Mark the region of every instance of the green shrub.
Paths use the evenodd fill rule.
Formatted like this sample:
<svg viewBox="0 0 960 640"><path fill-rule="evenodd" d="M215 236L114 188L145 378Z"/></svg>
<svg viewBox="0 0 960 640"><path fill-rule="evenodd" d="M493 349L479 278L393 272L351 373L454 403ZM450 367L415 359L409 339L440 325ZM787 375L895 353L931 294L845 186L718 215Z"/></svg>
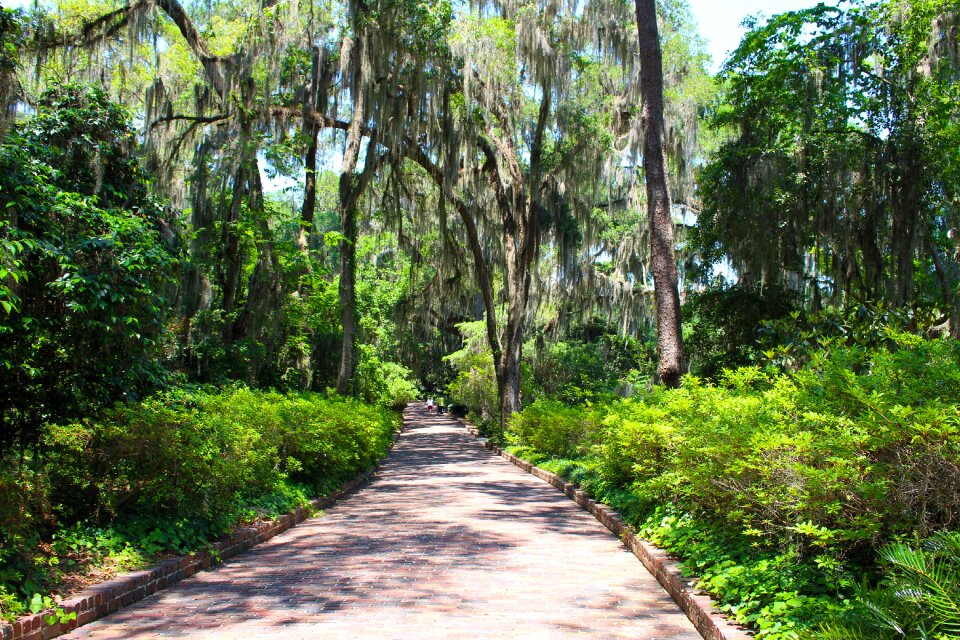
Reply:
<svg viewBox="0 0 960 640"><path fill-rule="evenodd" d="M513 416L510 422L509 438L512 443L533 448L538 451L562 458L566 458L586 455L596 440L598 426L591 413L553 400L543 399L535 402Z"/></svg>
<svg viewBox="0 0 960 640"><path fill-rule="evenodd" d="M904 638L929 638L933 640L945 640L960 637L960 533L940 532L918 547L900 543L888 545L881 552L885 576L880 585L872 589L865 587L859 588L857 606L832 622L823 625L817 637L823 640L853 640L864 638L879 640L898 640Z"/></svg>
<svg viewBox="0 0 960 640"><path fill-rule="evenodd" d="M759 286L740 283L729 287L711 287L691 293L686 298L683 309L683 339L690 372L699 377L715 379L725 370L756 364L759 358L759 338L769 333L769 327L786 316L798 306L796 294L774 285Z"/></svg>
<svg viewBox="0 0 960 640"><path fill-rule="evenodd" d="M537 397L545 396L571 404L595 402L618 390L622 390L629 379L650 380L656 365L654 340L621 335L610 319L593 318L558 330L559 335L547 341L542 335L533 337L524 346L525 361L530 365L530 377L539 390ZM525 391L524 397L530 399L531 395Z"/></svg>
<svg viewBox="0 0 960 640"><path fill-rule="evenodd" d="M62 425L47 425L42 432L42 454L0 468L0 617L14 616L23 610L13 604L55 587L62 567L108 563L122 568L162 551L186 552L222 535L237 523L272 516L306 504L309 496L325 493L377 462L386 453L399 422L396 413L351 399L310 394L282 394L236 387L217 392L210 390L174 390L134 403L120 404L97 417Z"/></svg>
<svg viewBox="0 0 960 640"><path fill-rule="evenodd" d="M265 429L277 421L275 403L281 396L239 389L219 395L199 393L168 392L134 404L120 405L105 412L103 418L48 428L43 446L47 454L47 470L57 501L74 511L70 517L80 517L78 510L90 510L108 520L132 509L175 517L189 516L215 520L234 511L237 491L254 494L277 483L276 451L261 439Z"/></svg>
<svg viewBox="0 0 960 640"><path fill-rule="evenodd" d="M511 440L528 456L576 457L577 463L552 462L563 474L579 473L595 495L610 502L648 536L684 558L700 579L700 586L716 595L736 620L751 624L762 638L794 638L803 630L810 631L836 611L849 608L855 574L868 575L876 570L877 549L892 541L960 528L960 347L954 340L930 340L888 330L885 347L838 344L807 355L806 364L792 372L752 367L725 372L714 385L689 376L679 390L656 388L598 409L565 407L557 402L535 402L511 423Z"/></svg>
<svg viewBox="0 0 960 640"><path fill-rule="evenodd" d="M447 394L454 403L466 407L472 419L482 427L499 423L499 402L495 369L492 354L487 342L485 323L480 321L457 324L464 338L464 345L462 349L443 358L456 372L456 376L447 388Z"/></svg>
<svg viewBox="0 0 960 640"><path fill-rule="evenodd" d="M182 247L165 221L171 214L150 192L149 177L138 164L136 135L129 124L129 114L98 88L67 83L44 92L37 104L37 113L0 144L0 408L0 457L6 450L36 443L45 422L64 423L122 399L139 397L163 385L169 373L163 369L163 331L174 309L175 279Z"/></svg>
<svg viewBox="0 0 960 640"><path fill-rule="evenodd" d="M386 453L396 427L396 416L376 407L372 407L350 398L334 397L321 403L315 401L313 396L303 395L291 399L280 408L284 427L280 435L280 460L291 477L321 490L331 488L360 471L371 466Z"/></svg>
<svg viewBox="0 0 960 640"><path fill-rule="evenodd" d="M415 400L421 395L421 391L410 369L398 363L381 360L377 353L377 349L372 345L359 345L359 361L357 367L357 384L360 396L368 403L398 409Z"/></svg>

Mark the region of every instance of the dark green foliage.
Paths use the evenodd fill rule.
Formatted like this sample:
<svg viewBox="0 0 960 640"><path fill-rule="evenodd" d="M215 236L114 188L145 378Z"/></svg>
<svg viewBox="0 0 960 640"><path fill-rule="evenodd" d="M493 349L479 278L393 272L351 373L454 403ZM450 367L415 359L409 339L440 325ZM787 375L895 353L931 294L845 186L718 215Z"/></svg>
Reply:
<svg viewBox="0 0 960 640"><path fill-rule="evenodd" d="M941 0L902 2L824 4L754 23L720 74L726 82L726 96L714 111L713 124L733 133L704 168L699 180L704 206L692 237L707 270L727 257L743 281L781 284L799 293L812 310L828 299L837 303L879 301L901 305L920 299L948 304L958 279L945 234L957 221L956 195L960 186L951 159L957 146L957 57L947 52L955 45L955 3ZM943 293L932 285L935 259L942 263Z"/></svg>
<svg viewBox="0 0 960 640"><path fill-rule="evenodd" d="M655 369L655 343L646 336L638 337L619 335L615 329L600 319L569 327L559 336L549 339L545 336L538 340L535 349L528 349L531 381L537 394L574 404L598 399L616 392L627 384L645 383Z"/></svg>
<svg viewBox="0 0 960 640"><path fill-rule="evenodd" d="M897 346L897 335L902 332L930 332L937 311L929 308L893 308L883 305L863 305L841 309L829 307L816 312L796 310L778 319L764 320L760 329L758 362L785 370L793 370L804 364L820 350L840 346L856 347L868 350L888 350Z"/></svg>
<svg viewBox="0 0 960 640"><path fill-rule="evenodd" d="M960 533L941 532L919 545L897 543L885 546L880 553L885 575L884 580L875 589L864 586L859 589L856 606L836 621L825 624L816 637L822 640L898 640L912 638L943 640L960 637Z"/></svg>
<svg viewBox="0 0 960 640"><path fill-rule="evenodd" d="M238 523L281 513L305 504L307 497L325 494L376 463L386 452L399 423L396 414L351 399L257 391L236 387L221 392L173 390L136 403L119 404L99 417L42 429L42 456L19 461L13 456L5 457L0 483L0 604L5 593L24 598L56 587L59 569L94 564L110 559L122 567L163 551L186 552L222 535ZM0 611L2 617L18 611L16 605L7 603ZM37 546L42 539L53 543L50 547Z"/></svg>
<svg viewBox="0 0 960 640"><path fill-rule="evenodd" d="M761 333L765 324L783 317L793 310L798 302L795 295L777 286L760 287L741 284L725 288L709 288L688 294L683 310L684 326L684 343L687 351L689 371L692 375L713 380L726 369L735 369L759 361Z"/></svg>
<svg viewBox="0 0 960 640"><path fill-rule="evenodd" d="M131 153L134 142L125 113L97 89L68 85L44 94L37 115L23 126L23 137L9 137L0 148L0 242L7 248L0 297L5 304L0 314L0 404L3 408L0 451L15 442L34 442L43 421L70 419L90 407L131 396L156 386L164 375L159 357L162 334L169 312L178 249L176 239L163 220L163 207L148 195L147 182Z"/></svg>

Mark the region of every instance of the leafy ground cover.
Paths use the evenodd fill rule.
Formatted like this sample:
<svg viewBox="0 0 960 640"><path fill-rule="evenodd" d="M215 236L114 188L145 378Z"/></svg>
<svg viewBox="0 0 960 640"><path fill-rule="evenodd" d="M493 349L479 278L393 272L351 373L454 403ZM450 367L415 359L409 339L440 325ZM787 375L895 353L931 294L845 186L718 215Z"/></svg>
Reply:
<svg viewBox="0 0 960 640"><path fill-rule="evenodd" d="M575 482L620 511L641 534L684 559L684 565L733 618L754 628L762 639L809 637L828 627L840 637L952 637L960 612L949 610L950 585L926 593L909 585L938 585L937 577L955 572L959 557L948 532L960 528L960 348L954 340L933 340L890 331L884 349L837 345L813 353L807 363L792 372L751 367L726 372L714 385L688 376L680 390L655 388L628 399L588 406L569 406L544 398L513 419L506 436L514 452ZM938 610L932 603L948 602Z"/></svg>
<svg viewBox="0 0 960 640"><path fill-rule="evenodd" d="M381 458L386 452L399 425L397 413L355 400L309 393L287 394L233 387L222 390L172 390L135 403L119 404L96 418L45 426L35 452L8 457L0 472L0 617L10 619L42 604L47 599L121 570L140 566L165 553L185 553L200 548L238 526L285 513L331 491Z"/></svg>

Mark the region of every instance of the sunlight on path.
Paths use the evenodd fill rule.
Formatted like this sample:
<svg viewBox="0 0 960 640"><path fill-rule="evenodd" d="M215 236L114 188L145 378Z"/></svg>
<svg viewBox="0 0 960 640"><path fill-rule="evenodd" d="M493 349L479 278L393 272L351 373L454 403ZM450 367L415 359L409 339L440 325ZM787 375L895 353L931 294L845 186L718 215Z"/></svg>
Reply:
<svg viewBox="0 0 960 640"><path fill-rule="evenodd" d="M482 448L448 417L428 416L420 403L406 410L404 432L372 484L332 508L326 516L311 519L221 566L195 576L108 617L77 630L65 638L374 638L629 638L639 640L693 640L701 638L685 616L644 568L598 521L549 486Z"/></svg>

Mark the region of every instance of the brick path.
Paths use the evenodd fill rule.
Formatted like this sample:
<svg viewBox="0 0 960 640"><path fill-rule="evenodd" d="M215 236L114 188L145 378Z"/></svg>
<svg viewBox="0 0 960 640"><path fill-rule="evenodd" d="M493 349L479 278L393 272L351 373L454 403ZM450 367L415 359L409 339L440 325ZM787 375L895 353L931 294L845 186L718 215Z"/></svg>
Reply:
<svg viewBox="0 0 960 640"><path fill-rule="evenodd" d="M369 638L630 638L636 640L697 640L701 638L686 617L632 555L601 524L553 488L484 449L448 417L427 416L421 404L407 410L405 430L371 485L336 505L324 516L313 518L213 570L196 575L138 603L73 632L66 638L209 638L225 639Z"/></svg>

